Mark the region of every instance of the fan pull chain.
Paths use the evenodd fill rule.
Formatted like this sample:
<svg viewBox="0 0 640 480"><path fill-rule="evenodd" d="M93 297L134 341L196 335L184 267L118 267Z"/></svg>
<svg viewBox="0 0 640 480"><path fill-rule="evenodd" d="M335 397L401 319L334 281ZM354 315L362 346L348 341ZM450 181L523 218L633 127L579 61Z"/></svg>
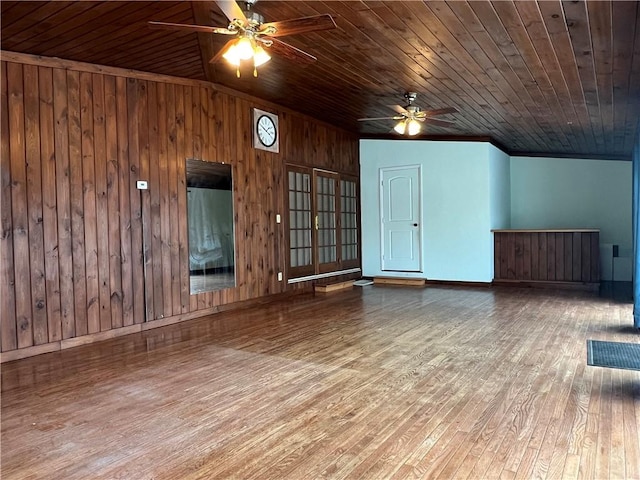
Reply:
<svg viewBox="0 0 640 480"><path fill-rule="evenodd" d="M254 66L253 76L257 78L258 77L257 68Z"/></svg>
<svg viewBox="0 0 640 480"><path fill-rule="evenodd" d="M238 64L236 72L237 78L240 78L240 73L239 66Z"/></svg>

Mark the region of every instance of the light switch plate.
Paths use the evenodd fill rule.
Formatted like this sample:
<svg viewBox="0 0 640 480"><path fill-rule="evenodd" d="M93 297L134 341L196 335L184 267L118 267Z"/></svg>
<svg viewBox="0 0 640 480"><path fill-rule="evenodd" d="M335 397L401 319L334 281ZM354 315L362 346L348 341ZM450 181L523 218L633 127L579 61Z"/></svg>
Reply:
<svg viewBox="0 0 640 480"><path fill-rule="evenodd" d="M136 185L138 190L144 190L148 189L148 182L146 181L142 181L140 180L139 182L138 180Z"/></svg>

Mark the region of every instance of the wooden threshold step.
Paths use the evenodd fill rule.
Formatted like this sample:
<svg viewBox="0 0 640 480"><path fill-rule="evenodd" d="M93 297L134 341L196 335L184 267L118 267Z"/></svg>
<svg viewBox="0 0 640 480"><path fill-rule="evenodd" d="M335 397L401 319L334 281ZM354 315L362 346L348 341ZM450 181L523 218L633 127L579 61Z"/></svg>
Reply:
<svg viewBox="0 0 640 480"><path fill-rule="evenodd" d="M418 278L404 278L382 277L374 277L374 285L392 285L415 286L425 286L427 280Z"/></svg>
<svg viewBox="0 0 640 480"><path fill-rule="evenodd" d="M314 290L320 293L326 293L352 288L354 283L353 279L348 281L345 281L337 283L322 285L315 285Z"/></svg>

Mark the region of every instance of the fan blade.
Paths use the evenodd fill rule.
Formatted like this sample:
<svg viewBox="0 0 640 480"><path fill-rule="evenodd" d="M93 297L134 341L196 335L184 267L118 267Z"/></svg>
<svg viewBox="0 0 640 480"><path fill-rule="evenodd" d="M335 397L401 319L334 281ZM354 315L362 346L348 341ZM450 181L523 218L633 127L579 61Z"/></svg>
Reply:
<svg viewBox="0 0 640 480"><path fill-rule="evenodd" d="M265 40L273 42L267 51L271 50L276 54L293 61L308 64L315 62L317 58L293 46L275 38L269 37L263 37Z"/></svg>
<svg viewBox="0 0 640 480"><path fill-rule="evenodd" d="M195 32L214 33L232 35L237 34L237 31L231 31L226 28L206 26L199 25L181 24L161 22L153 21L148 22L149 27L157 29L174 30L189 30Z"/></svg>
<svg viewBox="0 0 640 480"><path fill-rule="evenodd" d="M278 37L316 31L327 30L337 28L337 27L331 15L327 14L319 15L262 24L260 31L271 28L275 28L275 33L268 35L271 37Z"/></svg>
<svg viewBox="0 0 640 480"><path fill-rule="evenodd" d="M421 122L443 127L450 127L455 125L455 122L445 121L432 118L428 117L424 118L417 118L415 119Z"/></svg>
<svg viewBox="0 0 640 480"><path fill-rule="evenodd" d="M444 108L432 110L424 110L419 113L423 114L428 117L446 114L454 113L458 113L457 109L453 107L446 107L448 108Z"/></svg>
<svg viewBox="0 0 640 480"><path fill-rule="evenodd" d="M391 105L393 106L388 106L397 112L398 113L404 115L409 115L409 112L404 108L399 105Z"/></svg>
<svg viewBox="0 0 640 480"><path fill-rule="evenodd" d="M236 39L232 39L227 42L210 60L209 63L216 63L234 42L236 42Z"/></svg>
<svg viewBox="0 0 640 480"><path fill-rule="evenodd" d="M243 25L247 25L247 20L245 15L242 9L238 5L235 1L231 0L216 0L216 3L221 10L228 19L232 22L236 19L241 20Z"/></svg>
<svg viewBox="0 0 640 480"><path fill-rule="evenodd" d="M364 118L360 118L356 120L358 121L369 121L388 120L401 120L405 118L406 117L400 116L396 116L392 117L380 117Z"/></svg>

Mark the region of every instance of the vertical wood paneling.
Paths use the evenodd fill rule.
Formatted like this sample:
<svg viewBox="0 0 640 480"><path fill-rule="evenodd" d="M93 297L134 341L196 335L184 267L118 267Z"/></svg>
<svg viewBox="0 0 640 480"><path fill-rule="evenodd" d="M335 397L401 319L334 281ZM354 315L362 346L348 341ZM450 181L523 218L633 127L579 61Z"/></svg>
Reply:
<svg viewBox="0 0 640 480"><path fill-rule="evenodd" d="M171 277L170 290L167 295L171 297L171 303L177 306L180 302L180 290L181 272L180 268L181 258L188 260L188 246L185 250L186 257L181 257L179 246L180 228L179 217L186 217L186 201L184 206L185 210L180 210L178 203L178 196L186 193L186 186L183 172L181 180L178 174L180 167L184 173L185 165L185 159L177 156L176 134L178 126L176 120L176 86L167 84L166 96L167 136L165 140L167 145L169 185L168 192L169 196L170 222L169 229L170 263ZM175 308L173 313L177 314L181 311Z"/></svg>
<svg viewBox="0 0 640 480"><path fill-rule="evenodd" d="M548 267L547 269L548 262L547 258L548 252L548 235L538 234L539 242L539 276L540 280L548 280Z"/></svg>
<svg viewBox="0 0 640 480"><path fill-rule="evenodd" d="M599 282L599 233L587 231L495 231L494 236L494 279L499 280L510 280L544 282L570 282L595 283ZM510 268L511 264L515 264L515 271Z"/></svg>
<svg viewBox="0 0 640 480"><path fill-rule="evenodd" d="M540 278L539 261L539 256L540 248L539 243L540 235L536 234L530 234L531 244L531 278Z"/></svg>
<svg viewBox="0 0 640 480"><path fill-rule="evenodd" d="M87 313L87 333L95 333L100 331L100 305L99 298L97 221L95 177L95 162L94 141L92 75L81 71L79 81L80 93L81 156L83 169L82 168L83 212L85 243L86 289L87 297L86 309Z"/></svg>
<svg viewBox="0 0 640 480"><path fill-rule="evenodd" d="M202 85L183 85L76 70L2 62L2 235L0 249L2 264L2 317L0 344L3 352L87 335L190 312L304 287L277 281L277 272L285 270L279 261L286 258L283 226L275 224L275 214L284 214L284 168L286 160L357 175L358 141L352 136L298 115L216 91ZM237 287L190 296L185 160L189 158L229 163L233 170L234 216ZM279 114L282 135L280 154L258 151L252 147L252 110L255 106ZM506 258L495 266L515 274L515 259L509 264ZM149 180L149 191L137 191L136 180Z"/></svg>
<svg viewBox="0 0 640 480"><path fill-rule="evenodd" d="M95 177L97 254L99 294L99 331L111 330L111 305L109 247L109 226L111 219L108 214L107 173L108 162L107 153L105 111L105 97L104 88L105 76L96 74L92 75L93 92L94 136L94 151Z"/></svg>
<svg viewBox="0 0 640 480"><path fill-rule="evenodd" d="M512 233L507 233L507 242L508 246L507 255L507 265L508 263L507 278L510 279L516 279L516 236Z"/></svg>
<svg viewBox="0 0 640 480"><path fill-rule="evenodd" d="M581 266L582 254L582 233L578 232L572 233L572 276L571 281L580 281L582 272Z"/></svg>
<svg viewBox="0 0 640 480"><path fill-rule="evenodd" d="M129 326L134 324L133 285L133 263L131 235L130 180L129 119L128 114L130 89L129 88L129 81L122 77L116 77L116 109L118 150L117 150L119 170L118 174L119 186L118 203L120 234L120 246L122 281L122 326Z"/></svg>
<svg viewBox="0 0 640 480"><path fill-rule="evenodd" d="M43 209L40 140L40 124L38 74L38 66L25 66L24 73L24 85L25 93L24 97L25 119L27 198L29 221L29 254L31 277L31 307L34 345L40 345L48 342L48 326L47 321L44 252Z"/></svg>
<svg viewBox="0 0 640 480"><path fill-rule="evenodd" d="M120 189L119 180L119 171L121 167L118 156L119 151L118 146L117 99L116 80L113 76L105 77L105 115L106 137L107 173L107 202L109 265L109 294L111 318L110 322L111 328L121 327L123 323L122 281L121 228L119 214L119 193Z"/></svg>
<svg viewBox="0 0 640 480"><path fill-rule="evenodd" d="M561 278L557 278L558 280L567 281L572 281L573 275L573 235L570 233L563 233L559 235L561 235L563 240L564 248L564 257L563 261L564 267L564 276ZM561 261L560 257L558 261Z"/></svg>
<svg viewBox="0 0 640 480"><path fill-rule="evenodd" d="M159 110L157 84L150 82L148 87L148 137L148 174L149 188L148 192L149 204L149 223L146 229L150 248L148 264L152 271L152 277L147 275L147 279L153 278L153 282L149 287L152 291L154 316L147 319L163 318L165 316L164 309L164 298L162 260L162 241L160 201L161 194L160 177L160 146L161 138L159 134ZM145 178L145 174L141 172L142 178Z"/></svg>
<svg viewBox="0 0 640 480"><path fill-rule="evenodd" d="M141 195L135 186L140 172L139 147L139 115L143 107L139 105L141 92L146 89L145 81L129 79L127 87L127 112L130 128L128 129L129 161L130 173L128 183L130 197L131 251L133 291L133 318L134 324L143 323L145 319L145 297L143 259L142 218L141 207Z"/></svg>
<svg viewBox="0 0 640 480"><path fill-rule="evenodd" d="M9 103L7 66L6 62L0 62L0 135L3 140L0 145L0 192L2 232L0 239L0 307L2 311L2 323L0 327L0 345L3 351L13 350L17 348L16 317L15 279L14 260L14 244L13 240L11 158L8 137L9 139Z"/></svg>
<svg viewBox="0 0 640 480"><path fill-rule="evenodd" d="M7 63L8 104L9 110L9 137L11 165L11 198L14 254L16 322L17 332L17 348L23 348L33 345L31 301L31 278L29 258L29 236L25 147L25 115L23 87L23 70L21 65L13 63Z"/></svg>
<svg viewBox="0 0 640 480"><path fill-rule="evenodd" d="M70 199L69 127L68 114L68 103L67 76L66 71L59 69L54 69L53 74L55 133L54 141L55 145L56 181L58 237L58 252L60 279L60 299L62 322L62 339L75 337L74 287L73 268L71 206Z"/></svg>
<svg viewBox="0 0 640 480"><path fill-rule="evenodd" d="M590 236L590 274L589 281L594 282L598 282L600 281L599 242L599 233L591 233Z"/></svg>
<svg viewBox="0 0 640 480"><path fill-rule="evenodd" d="M555 238L555 252L552 261L555 268L555 273L553 277L548 279L559 280L565 280L564 253L564 233L553 233L551 234L547 234Z"/></svg>
<svg viewBox="0 0 640 480"><path fill-rule="evenodd" d="M178 271L171 270L173 299L173 314L187 313L190 307L189 263L188 252L187 214L179 214L177 219L178 233L177 245L173 237L170 245L172 258L174 256L173 252L177 252L178 261ZM187 157L185 144L186 130L186 118L185 105L187 105L187 95L188 87L176 86L176 154L175 159L176 165L177 197L177 212L187 212L186 173L185 161ZM176 218L172 216L172 232L175 227ZM179 295L176 295L175 283L179 285Z"/></svg>
<svg viewBox="0 0 640 480"><path fill-rule="evenodd" d="M144 321L149 321L155 319L154 287L155 281L152 262L153 256L151 211L151 189L139 190L140 202L140 232L142 240L142 270L144 290ZM151 94L151 82L141 82L138 91L139 108L138 113L138 131L139 159L138 174L135 180L142 180L149 181L149 174L150 136L149 125L150 121L148 108Z"/></svg>
<svg viewBox="0 0 640 480"><path fill-rule="evenodd" d="M39 74L40 129L42 180L43 212L42 213L43 225L45 264L46 313L48 328L48 335L47 342L60 340L62 336L59 257L56 180L55 133L54 123L53 74L52 69L40 67Z"/></svg>

